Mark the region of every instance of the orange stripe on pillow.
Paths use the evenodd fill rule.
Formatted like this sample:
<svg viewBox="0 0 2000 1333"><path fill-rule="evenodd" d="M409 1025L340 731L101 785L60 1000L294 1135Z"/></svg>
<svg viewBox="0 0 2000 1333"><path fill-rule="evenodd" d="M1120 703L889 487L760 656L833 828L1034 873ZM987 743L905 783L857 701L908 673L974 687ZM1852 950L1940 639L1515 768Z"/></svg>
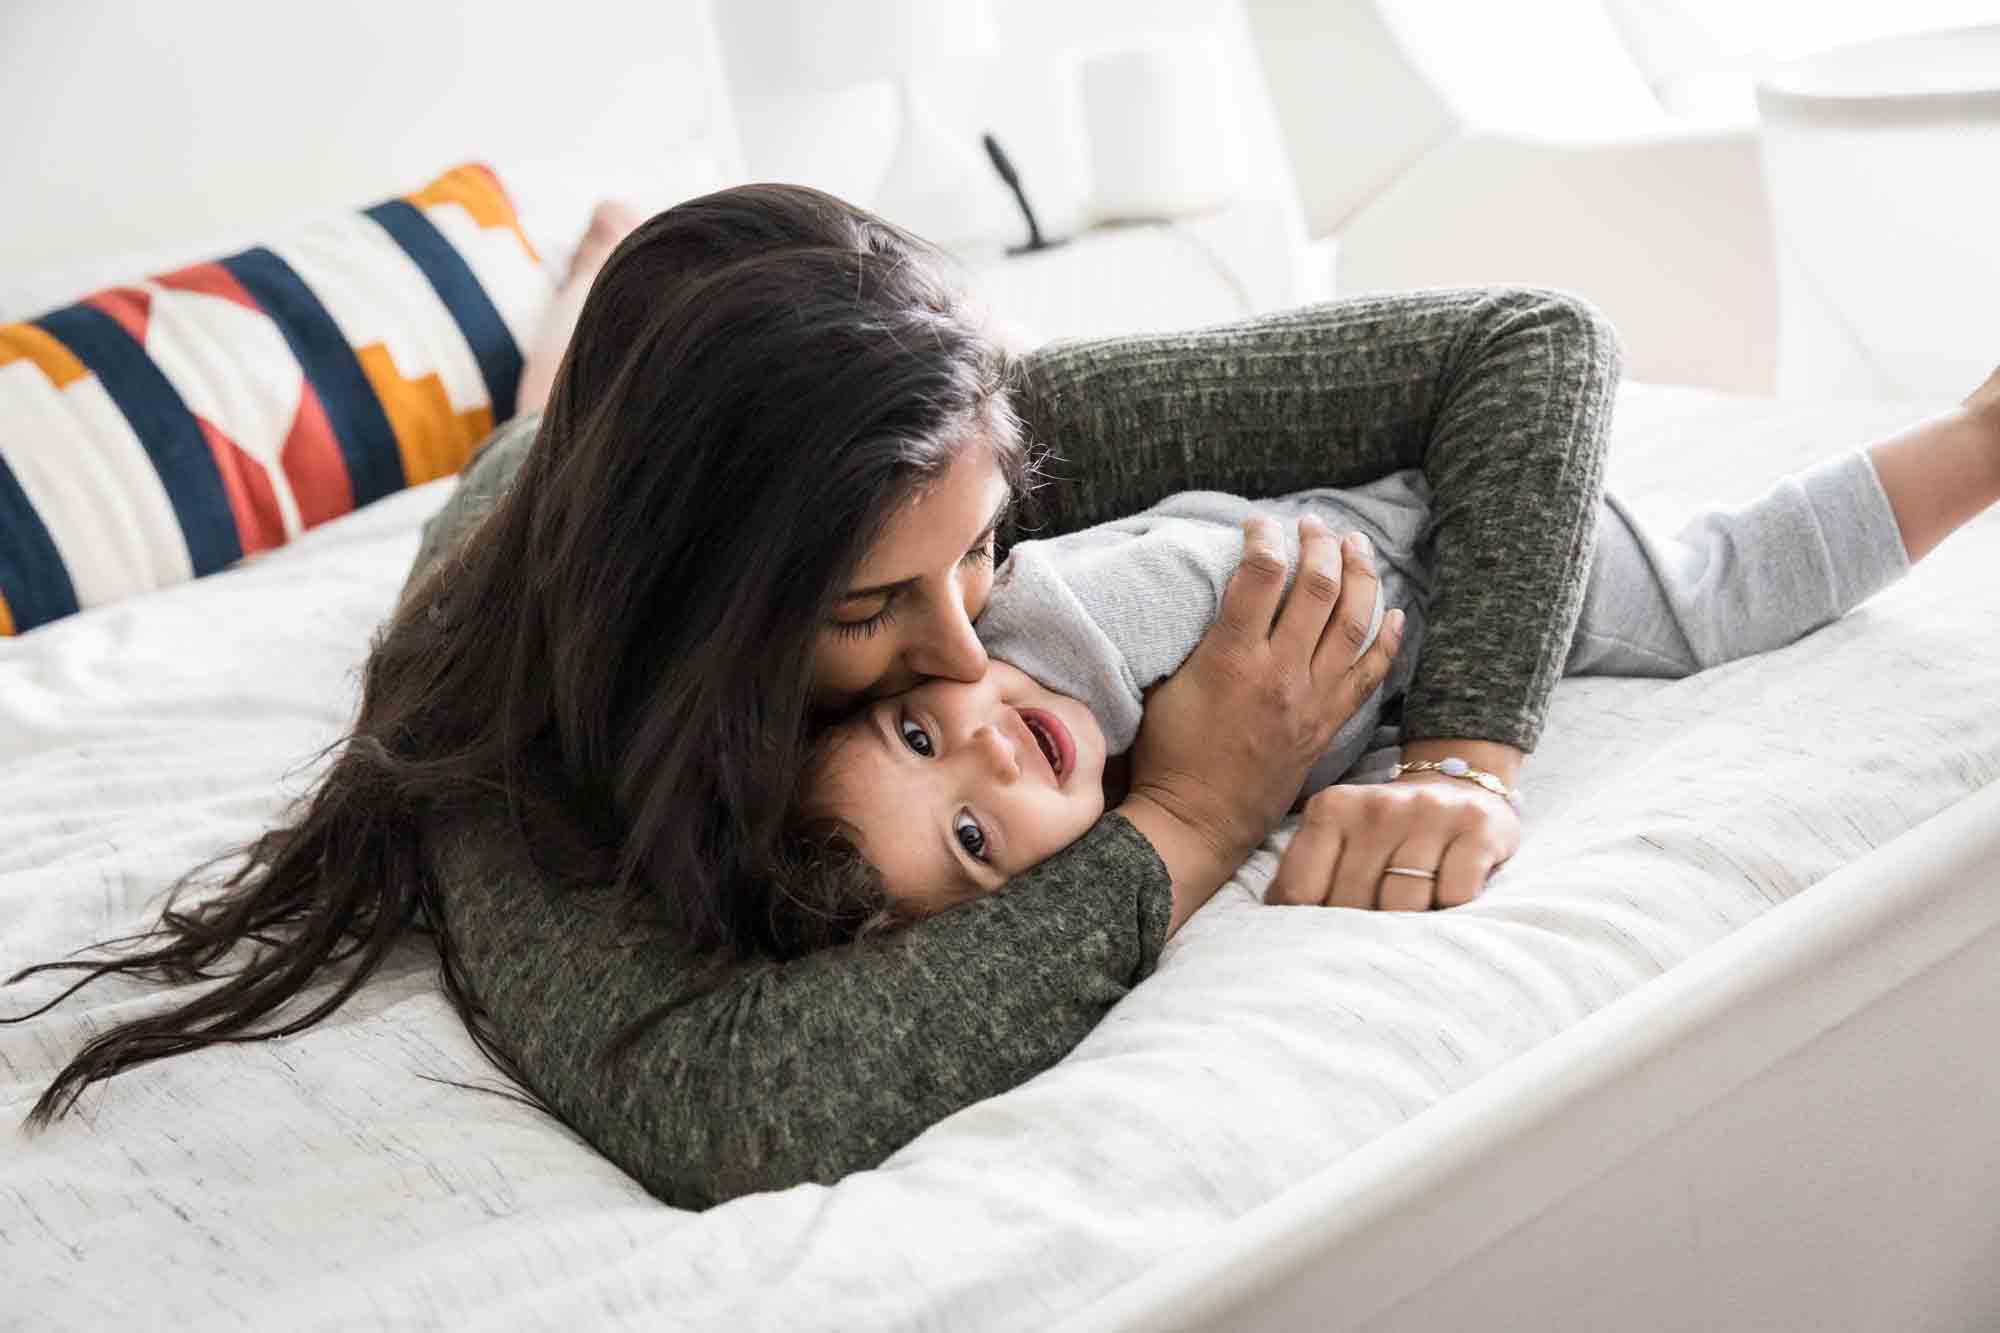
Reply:
<svg viewBox="0 0 2000 1333"><path fill-rule="evenodd" d="M385 345L375 344L355 349L356 355L396 436L408 486L412 486L459 471L470 456L473 448L492 429L492 410L484 407L462 412L453 409L439 377L432 372L413 380L402 377Z"/></svg>
<svg viewBox="0 0 2000 1333"><path fill-rule="evenodd" d="M0 367L22 359L37 365L56 388L62 389L89 374L81 361L58 340L46 331L32 324L0 325Z"/></svg>
<svg viewBox="0 0 2000 1333"><path fill-rule="evenodd" d="M519 224L514 208L495 174L483 165L474 163L460 166L438 178L421 190L405 196L407 202L421 209L432 205L453 202L460 203L481 227L507 226L512 230L529 256L538 264L542 261Z"/></svg>

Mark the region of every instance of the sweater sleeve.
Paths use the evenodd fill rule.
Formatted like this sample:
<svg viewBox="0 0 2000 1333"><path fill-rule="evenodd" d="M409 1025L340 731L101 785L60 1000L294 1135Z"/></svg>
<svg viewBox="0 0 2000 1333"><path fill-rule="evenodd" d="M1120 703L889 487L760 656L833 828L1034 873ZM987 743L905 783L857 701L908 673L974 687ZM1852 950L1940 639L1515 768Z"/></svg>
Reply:
<svg viewBox="0 0 2000 1333"><path fill-rule="evenodd" d="M1572 297L1530 288L1428 291L1363 297L1191 332L1052 344L1023 358L1015 405L1034 440L1051 451L1046 485L1008 537L1067 531L1148 507L1174 491L1215 490L1256 497L1367 481L1402 468L1421 468L1432 491L1436 532L1427 646L1406 694L1405 738L1462 737L1534 747L1580 611L1602 488L1602 457L1618 370L1615 337L1595 309Z"/></svg>
<svg viewBox="0 0 2000 1333"><path fill-rule="evenodd" d="M532 1088L584 1139L668 1204L699 1209L748 1193L838 1178L877 1164L928 1127L967 1105L1015 1086L1058 1061L1156 964L1172 909L1168 874L1148 842L1122 817L1110 814L1080 841L998 892L891 935L783 963L747 963L691 983L674 942L633 938L616 925L609 891L556 892L539 878L500 813L437 834L432 848L454 961L499 1043ZM613 1037L632 1019L665 1008L633 1045L611 1056Z"/></svg>

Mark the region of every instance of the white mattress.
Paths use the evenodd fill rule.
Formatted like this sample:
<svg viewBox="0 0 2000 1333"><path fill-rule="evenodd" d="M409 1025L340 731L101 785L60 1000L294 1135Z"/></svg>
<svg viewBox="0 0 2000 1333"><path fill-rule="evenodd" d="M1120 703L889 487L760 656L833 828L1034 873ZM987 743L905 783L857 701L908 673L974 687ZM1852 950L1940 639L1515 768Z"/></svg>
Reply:
<svg viewBox="0 0 2000 1333"><path fill-rule="evenodd" d="M1525 847L1475 905L1422 917L1259 906L1268 848L1171 943L1160 969L1055 1070L940 1123L877 1170L689 1214L660 1206L566 1131L522 1107L425 1080L495 1078L434 986L430 950L415 942L336 1017L290 1040L176 1057L92 1088L77 1115L30 1139L11 1126L91 1030L162 1006L161 994L135 982L102 983L28 1025L0 1028L1 1323L39 1327L498 1325L514 1327L1041 1327L1200 1247L1227 1224L2000 776L2000 628L1991 573L2000 563L2000 515L1989 513L1864 610L1790 648L1683 681L1567 681L1530 768ZM239 571L80 616L0 647L0 968L7 972L139 925L163 884L196 860L258 832L353 708L356 669L446 482L377 503ZM1779 473L1909 420L1901 404L1781 404L1639 387L1620 406L1613 484L1666 513L1698 497L1745 497ZM0 1012L21 1012L67 984L47 975L0 991Z"/></svg>

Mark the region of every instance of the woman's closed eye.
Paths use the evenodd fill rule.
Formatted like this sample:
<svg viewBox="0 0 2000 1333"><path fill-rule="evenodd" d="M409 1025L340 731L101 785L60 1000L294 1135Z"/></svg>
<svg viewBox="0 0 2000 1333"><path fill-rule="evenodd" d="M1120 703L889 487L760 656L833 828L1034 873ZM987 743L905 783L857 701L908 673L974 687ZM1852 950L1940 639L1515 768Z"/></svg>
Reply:
<svg viewBox="0 0 2000 1333"><path fill-rule="evenodd" d="M858 638L869 637L886 627L895 617L899 598L893 593L884 598L882 605L874 614L858 620L833 619L829 626L842 637Z"/></svg>
<svg viewBox="0 0 2000 1333"><path fill-rule="evenodd" d="M833 619L829 626L839 635L850 638L870 637L884 628L894 620L904 589L902 584L874 594L883 597L882 604L874 614L858 619ZM991 565L996 561L997 521L995 530L991 530L960 559L965 566Z"/></svg>

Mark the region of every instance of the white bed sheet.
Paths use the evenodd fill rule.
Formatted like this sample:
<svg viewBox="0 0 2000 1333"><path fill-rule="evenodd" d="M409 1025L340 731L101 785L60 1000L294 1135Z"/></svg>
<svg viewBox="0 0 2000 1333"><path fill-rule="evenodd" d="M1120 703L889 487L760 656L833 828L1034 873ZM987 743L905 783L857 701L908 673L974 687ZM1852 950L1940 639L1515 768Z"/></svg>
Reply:
<svg viewBox="0 0 2000 1333"><path fill-rule="evenodd" d="M689 1214L661 1206L563 1129L522 1107L422 1079L495 1079L435 987L431 951L414 941L334 1019L291 1039L172 1058L91 1089L77 1115L32 1138L13 1128L49 1076L89 1033L168 998L140 983L104 982L30 1024L1 1028L0 1326L547 1327L1041 1327L1201 1244L1222 1226L2000 776L2000 515L1988 513L1882 598L1797 646L1684 681L1566 681L1530 769L1526 845L1476 905L1423 916L1264 908L1255 900L1274 858L1268 848L1171 943L1160 969L1055 1070L935 1126L877 1170ZM142 924L148 902L187 864L259 832L348 717L369 632L390 603L443 482L386 500L230 574L85 614L0 647L0 967L7 972ZM1701 497L1746 497L1779 473L1907 422L1907 404L1774 404L1644 387L1626 390L1617 425L1613 484L1665 513ZM44 976L0 991L0 1013L20 1013L67 983Z"/></svg>

